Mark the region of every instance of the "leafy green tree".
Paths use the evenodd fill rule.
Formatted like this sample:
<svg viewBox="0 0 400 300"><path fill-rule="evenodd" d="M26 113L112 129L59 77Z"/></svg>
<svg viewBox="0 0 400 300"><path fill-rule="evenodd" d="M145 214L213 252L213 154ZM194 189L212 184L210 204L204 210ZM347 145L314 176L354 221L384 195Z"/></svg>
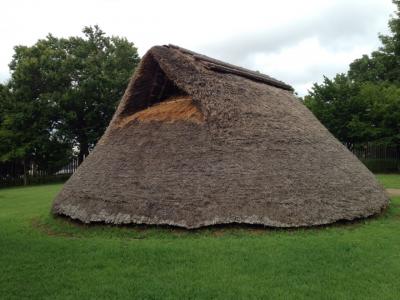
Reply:
<svg viewBox="0 0 400 300"><path fill-rule="evenodd" d="M26 156L25 145L22 145L21 138L23 132L17 133L16 127L22 113L17 111L19 107L17 108L12 94L8 85L1 85L0 90L0 161L8 161L18 159L22 159Z"/></svg>
<svg viewBox="0 0 400 300"><path fill-rule="evenodd" d="M374 51L370 56L364 54L361 58L357 59L350 64L350 68L348 74L349 78L355 82L384 82L388 80L389 76L390 60L384 53L378 51ZM389 81L393 81L393 79Z"/></svg>
<svg viewBox="0 0 400 300"><path fill-rule="evenodd" d="M364 83L361 88L360 91L356 97L360 100L368 104L368 121L371 134L364 139L364 141L372 141L374 140L386 143L400 145L400 89L399 85L389 84Z"/></svg>
<svg viewBox="0 0 400 300"><path fill-rule="evenodd" d="M17 166L22 166L21 170L26 184L27 172L32 162L41 170L51 172L55 171L67 163L70 157L71 152L71 148L68 142L58 140L51 132L51 111L47 105L39 102L23 101L27 99L17 100L11 89L3 88L2 96L0 101L2 114L0 126L0 162L14 163Z"/></svg>
<svg viewBox="0 0 400 300"><path fill-rule="evenodd" d="M350 145L360 141L361 137L354 134L354 130L355 126L359 127L366 127L368 116L367 104L355 97L359 92L360 88L352 83L345 74L339 74L332 80L325 77L323 84L314 84L313 88L309 95L304 98L304 103L314 114L328 129L333 134L344 143Z"/></svg>
<svg viewBox="0 0 400 300"><path fill-rule="evenodd" d="M314 114L330 131L334 135L341 141L351 148L354 144L372 141L377 141L394 144L400 144L400 87L392 84L378 84L369 82L357 84L353 83L345 74L339 74L332 80L325 78L323 83L319 85L315 84L310 94L305 97L304 103Z"/></svg>
<svg viewBox="0 0 400 300"><path fill-rule="evenodd" d="M397 10L394 17L389 22L391 35L379 35L382 45L378 51L374 51L371 55L365 55L351 63L347 74L339 74L333 79L324 78L323 84L315 84L304 100L305 104L326 127L341 141L351 147L354 143L365 143L371 141L400 144L400 13L400 0L394 0Z"/></svg>
<svg viewBox="0 0 400 300"><path fill-rule="evenodd" d="M379 38L382 44L378 51L374 51L370 56L366 55L350 64L349 77L353 80L358 82L362 81L381 82L386 81L397 84L400 84L400 0L393 0L393 2L397 8L393 17L389 22L390 35L379 35Z"/></svg>
<svg viewBox="0 0 400 300"><path fill-rule="evenodd" d="M0 127L5 117L6 103L9 99L9 91L6 85L0 83Z"/></svg>
<svg viewBox="0 0 400 300"><path fill-rule="evenodd" d="M17 106L21 104L25 110L17 109L17 115L20 119L21 127L29 127L33 123L32 139L41 139L43 144L35 143L35 149L40 149L43 153L47 153L46 160L51 153L58 153L56 144L63 145L68 142L71 148L78 149L78 155L80 162L87 155L104 131L111 118L116 106L122 95L128 81L139 60L137 50L131 42L124 38L116 37L109 37L97 26L83 28L84 37L57 38L49 34L46 39L40 40L31 47L17 46L10 67L12 73L11 86ZM27 152L32 152L32 147L28 147Z"/></svg>

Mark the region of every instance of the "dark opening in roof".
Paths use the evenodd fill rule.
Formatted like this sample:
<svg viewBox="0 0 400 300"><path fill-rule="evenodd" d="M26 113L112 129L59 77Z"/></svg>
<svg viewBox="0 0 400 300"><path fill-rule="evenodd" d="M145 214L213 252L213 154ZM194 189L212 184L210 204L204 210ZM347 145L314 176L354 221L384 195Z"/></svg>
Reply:
<svg viewBox="0 0 400 300"><path fill-rule="evenodd" d="M121 117L126 116L147 108L153 105L163 101L173 96L186 96L187 94L176 86L176 84L168 78L155 59L151 56L144 60L140 70L139 71L140 73L138 78L130 88L131 92L121 113Z"/></svg>

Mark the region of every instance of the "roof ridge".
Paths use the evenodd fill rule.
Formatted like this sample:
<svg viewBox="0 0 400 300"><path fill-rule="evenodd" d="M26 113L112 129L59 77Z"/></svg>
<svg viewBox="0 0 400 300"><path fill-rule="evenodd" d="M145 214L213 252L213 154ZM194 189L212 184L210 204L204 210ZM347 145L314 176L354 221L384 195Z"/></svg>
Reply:
<svg viewBox="0 0 400 300"><path fill-rule="evenodd" d="M204 66L208 69L219 72L225 73L229 73L241 76L250 79L262 82L282 89L290 91L294 91L293 87L283 82L264 74L257 72L216 59L195 52L172 44L169 44L164 47L175 49L185 54L191 55L194 59L203 62Z"/></svg>

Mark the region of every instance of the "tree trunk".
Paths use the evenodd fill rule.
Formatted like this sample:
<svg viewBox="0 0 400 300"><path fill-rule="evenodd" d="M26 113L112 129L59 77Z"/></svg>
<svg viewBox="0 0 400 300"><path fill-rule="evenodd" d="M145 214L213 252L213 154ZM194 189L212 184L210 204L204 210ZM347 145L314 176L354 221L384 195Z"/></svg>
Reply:
<svg viewBox="0 0 400 300"><path fill-rule="evenodd" d="M23 159L23 178L24 186L28 185L27 184L27 174L26 165L26 161L27 160Z"/></svg>
<svg viewBox="0 0 400 300"><path fill-rule="evenodd" d="M78 163L80 165L88 154L89 154L89 146L86 137L82 137L82 138L79 143L80 144L79 146Z"/></svg>
<svg viewBox="0 0 400 300"><path fill-rule="evenodd" d="M78 123L77 128L77 140L79 144L78 165L79 166L83 161L88 154L89 152L89 144L87 135L85 129L87 127L84 116L86 112L82 111L78 111L77 114Z"/></svg>

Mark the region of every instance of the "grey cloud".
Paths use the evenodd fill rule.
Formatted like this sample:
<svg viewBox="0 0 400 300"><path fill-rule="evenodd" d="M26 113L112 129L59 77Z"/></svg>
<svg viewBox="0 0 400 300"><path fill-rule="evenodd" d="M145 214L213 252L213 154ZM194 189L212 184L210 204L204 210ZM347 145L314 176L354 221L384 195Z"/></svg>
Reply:
<svg viewBox="0 0 400 300"><path fill-rule="evenodd" d="M306 65L303 69L290 71L291 70L276 70L273 72L265 72L271 76L287 83L294 87L297 92L303 97L306 91L302 91L297 88L305 85L309 83L321 82L323 80L323 76L330 78L334 77L337 73L345 73L348 68L348 64L332 64L328 62L322 64Z"/></svg>
<svg viewBox="0 0 400 300"><path fill-rule="evenodd" d="M337 1L314 18L308 17L299 20L298 24L290 24L277 28L271 28L245 35L238 35L213 45L203 45L201 51L212 56L253 69L263 70L266 66L255 66L251 58L257 54L276 54L284 49L294 47L301 42L310 38L316 38L322 47L334 55L336 52L350 51L359 45L366 45L370 47L377 47L379 43L377 31L382 30L382 24L386 24L390 10L389 5L382 5L382 0L356 0L354 1ZM328 61L322 64L316 65L309 61L305 61L303 70L287 70L277 71L273 73L265 72L272 76L295 86L303 86L313 82L321 81L324 75L331 77L338 73L347 71L347 65L339 65ZM313 59L309 57L302 58L298 59Z"/></svg>
<svg viewBox="0 0 400 300"><path fill-rule="evenodd" d="M273 72L275 73L268 74L283 81L295 86L304 84L308 82L313 82L318 81L322 79L322 75L321 78L316 78L316 73L317 75L322 74L326 76L332 77L339 73L343 73L347 71L347 65L343 65L333 64L325 63L327 64L310 65L301 70L291 71L286 70L278 71Z"/></svg>
<svg viewBox="0 0 400 300"><path fill-rule="evenodd" d="M274 53L278 52L284 48L291 47L308 38L316 37L325 48L335 50L341 50L350 48L357 44L371 42L371 31L377 41L377 25L383 18L387 19L387 7L381 5L380 1L370 0L372 1L338 1L328 9L321 12L317 17L300 20L297 25L290 24L279 28L270 28L250 34L234 36L217 44L209 45L204 45L200 47L202 51L210 55L219 57L234 63L245 62L247 58L253 54L260 53Z"/></svg>

